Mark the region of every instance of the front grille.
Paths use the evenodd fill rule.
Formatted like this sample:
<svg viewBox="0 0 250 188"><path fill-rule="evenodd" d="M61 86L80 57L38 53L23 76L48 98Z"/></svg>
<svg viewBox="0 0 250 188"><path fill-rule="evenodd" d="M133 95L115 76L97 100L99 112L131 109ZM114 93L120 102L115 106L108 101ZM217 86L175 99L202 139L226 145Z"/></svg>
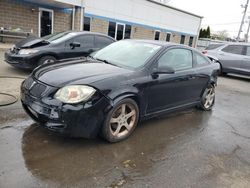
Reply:
<svg viewBox="0 0 250 188"><path fill-rule="evenodd" d="M47 86L35 80L31 77L30 77L26 79L24 83L24 86L28 91L29 89L29 93L33 96L39 98L37 97L42 97L43 93L46 91L47 87Z"/></svg>
<svg viewBox="0 0 250 188"><path fill-rule="evenodd" d="M35 97L41 97L42 95L46 90L46 86L41 84L37 82L34 83L36 84L32 84L32 86L30 90L30 94L34 96Z"/></svg>
<svg viewBox="0 0 250 188"><path fill-rule="evenodd" d="M32 77L28 77L25 81L24 83L24 87L27 89L31 89L30 88L33 82L34 81Z"/></svg>

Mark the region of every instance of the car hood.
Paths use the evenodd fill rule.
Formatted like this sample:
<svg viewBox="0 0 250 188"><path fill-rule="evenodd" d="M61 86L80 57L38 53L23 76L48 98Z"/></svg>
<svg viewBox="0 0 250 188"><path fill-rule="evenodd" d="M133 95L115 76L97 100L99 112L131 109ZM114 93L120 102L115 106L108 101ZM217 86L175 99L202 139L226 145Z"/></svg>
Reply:
<svg viewBox="0 0 250 188"><path fill-rule="evenodd" d="M44 40L45 39L38 38L34 36L31 36L27 38L22 40L15 44L16 47L19 48L29 48L41 46L49 44L49 43Z"/></svg>
<svg viewBox="0 0 250 188"><path fill-rule="evenodd" d="M103 81L103 80L113 78L117 76L121 76L125 74L128 74L133 71L126 69L122 68L112 65L99 62L87 61L81 62L73 62L61 63L57 63L53 65L39 67L33 71L33 77L42 82L51 86L60 88L66 85L73 84L80 84L93 85L93 83Z"/></svg>

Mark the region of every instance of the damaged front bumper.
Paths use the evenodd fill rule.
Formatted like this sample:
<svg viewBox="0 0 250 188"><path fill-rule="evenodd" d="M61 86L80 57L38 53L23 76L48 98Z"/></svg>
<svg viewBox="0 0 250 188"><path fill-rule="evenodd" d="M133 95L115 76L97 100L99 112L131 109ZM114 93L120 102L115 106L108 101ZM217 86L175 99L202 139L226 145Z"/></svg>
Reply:
<svg viewBox="0 0 250 188"><path fill-rule="evenodd" d="M49 86L45 86L47 91L40 93L40 97L33 93L32 94L32 89L25 87L24 81L21 86L21 101L24 109L29 116L35 121L41 125L52 131L65 135L65 136L76 137L92 138L97 136L99 132L103 122L108 109L110 108L110 103L107 98L97 94L89 101L84 103L74 104L65 104L58 100L53 97L57 89ZM43 85L43 83L38 83Z"/></svg>

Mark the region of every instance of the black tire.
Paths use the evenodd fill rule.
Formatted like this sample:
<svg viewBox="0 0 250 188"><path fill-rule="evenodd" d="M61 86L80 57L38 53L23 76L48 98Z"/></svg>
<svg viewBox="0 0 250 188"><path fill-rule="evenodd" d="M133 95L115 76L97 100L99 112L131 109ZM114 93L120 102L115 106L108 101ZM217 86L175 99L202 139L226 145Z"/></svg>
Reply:
<svg viewBox="0 0 250 188"><path fill-rule="evenodd" d="M121 141L129 137L137 126L139 118L139 109L137 103L133 100L129 98L127 98L120 101L110 110L105 119L102 128L102 137L107 140L107 141L112 143ZM121 117L122 115L122 109L125 105L125 115L134 114L132 113L136 114L124 120L125 117ZM116 122L111 122L111 119L120 119ZM134 124L131 126L129 126L128 120ZM127 127L128 126L131 128L127 129ZM125 126L125 121L126 123L127 126ZM123 130L124 131L120 132L119 131ZM127 111L129 113L127 114L126 113ZM133 109L133 110L130 109L134 108ZM116 131L118 130L118 133Z"/></svg>
<svg viewBox="0 0 250 188"><path fill-rule="evenodd" d="M55 62L56 60L56 58L52 56L45 56L41 58L40 59L38 63L38 65L43 65L49 63Z"/></svg>
<svg viewBox="0 0 250 188"><path fill-rule="evenodd" d="M200 104L199 107L198 105L199 109L206 111L210 111L213 107L215 102L215 86L211 84L209 84L204 91L202 95ZM212 95L208 96L210 91L212 90L213 96ZM207 103L207 99L208 100L210 101L208 105ZM211 98L208 98L209 97Z"/></svg>

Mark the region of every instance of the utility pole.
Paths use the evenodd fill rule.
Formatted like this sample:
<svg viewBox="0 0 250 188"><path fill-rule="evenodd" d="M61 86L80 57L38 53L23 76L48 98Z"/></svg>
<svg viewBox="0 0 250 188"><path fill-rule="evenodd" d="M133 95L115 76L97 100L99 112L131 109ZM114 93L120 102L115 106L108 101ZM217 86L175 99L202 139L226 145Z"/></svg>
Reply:
<svg viewBox="0 0 250 188"><path fill-rule="evenodd" d="M248 16L248 20L249 18L248 23L248 27L247 32L245 38L245 42L248 42L249 35L250 25L250 16Z"/></svg>
<svg viewBox="0 0 250 188"><path fill-rule="evenodd" d="M247 10L249 2L249 0L247 0L247 2L245 6L242 7L245 9L243 15L241 23L239 30L238 35L236 39L238 41L239 41L241 32L242 32L242 29L244 22L245 17Z"/></svg>

